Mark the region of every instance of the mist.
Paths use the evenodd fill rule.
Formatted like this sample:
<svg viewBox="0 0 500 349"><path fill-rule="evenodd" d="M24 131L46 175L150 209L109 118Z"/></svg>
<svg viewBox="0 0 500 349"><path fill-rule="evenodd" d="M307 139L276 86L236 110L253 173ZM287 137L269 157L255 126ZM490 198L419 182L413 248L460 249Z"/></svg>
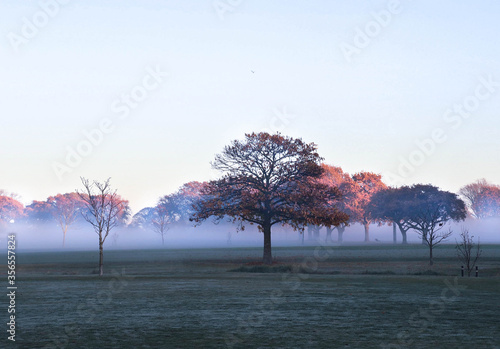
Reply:
<svg viewBox="0 0 500 349"><path fill-rule="evenodd" d="M158 249L180 249L262 247L263 236L256 226L246 224L244 230L239 230L236 224L224 222L217 224L208 221L198 226L172 225L166 233L163 246L159 234L150 229L140 227L120 226L111 231L104 244L105 250ZM24 252L47 251L89 251L98 249L98 236L88 224L80 222L70 227L67 233L64 248L62 244L63 233L56 223L34 224L17 223L11 224L1 233L1 243L6 244L7 234L16 233L17 249ZM493 218L480 220L470 219L460 222L450 222L442 227L443 232L451 229L454 233L443 243L454 244L463 228L468 229L470 234L474 236L476 242L478 238L482 244L500 243L500 218ZM306 228L303 233L294 230L288 226L274 225L272 232L272 247L290 246L315 245L326 242L326 229L322 226L319 237L311 236ZM393 227L386 224L379 226L373 223L370 227L370 244L392 244ZM359 224L353 224L345 229L342 245L364 244L364 227ZM415 231L408 230L408 243L420 243L421 239ZM328 244L337 245L337 233L335 229ZM397 243L401 244L401 233L397 229Z"/></svg>

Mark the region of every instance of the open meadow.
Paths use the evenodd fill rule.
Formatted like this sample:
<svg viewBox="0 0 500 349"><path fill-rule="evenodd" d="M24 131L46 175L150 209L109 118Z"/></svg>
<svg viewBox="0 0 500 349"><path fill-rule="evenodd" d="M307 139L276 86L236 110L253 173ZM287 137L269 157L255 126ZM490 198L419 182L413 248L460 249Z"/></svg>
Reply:
<svg viewBox="0 0 500 349"><path fill-rule="evenodd" d="M479 262L480 277L461 278L459 265L453 245L438 246L435 251L435 265L429 269L427 249L419 245L361 245L333 246L278 247L273 249L275 263L271 266L261 266L262 248L250 248L104 251L105 277L95 275L98 253L93 251L19 253L17 257L17 275L16 316L17 326L16 347L21 348L391 348L500 348L500 245L485 245ZM2 308L7 309L6 297L2 297ZM1 276L6 280L5 265Z"/></svg>

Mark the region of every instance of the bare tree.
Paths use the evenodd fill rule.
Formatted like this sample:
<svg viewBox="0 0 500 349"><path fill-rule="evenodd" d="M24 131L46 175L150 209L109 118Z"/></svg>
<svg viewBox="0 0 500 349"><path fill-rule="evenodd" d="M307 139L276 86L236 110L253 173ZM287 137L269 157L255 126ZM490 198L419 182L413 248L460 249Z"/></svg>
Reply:
<svg viewBox="0 0 500 349"><path fill-rule="evenodd" d="M84 219L92 225L99 238L99 276L103 276L103 245L111 230L118 225L120 216L126 209L126 202L117 195L116 190L112 190L110 184L110 178L103 182L95 181L91 182L87 179L81 177L84 188L83 192L76 191L84 203L85 203L87 210L82 213Z"/></svg>
<svg viewBox="0 0 500 349"><path fill-rule="evenodd" d="M164 245L164 239L168 230L169 230L169 225L177 222L181 220L182 214L181 202L184 198L178 193L173 193L175 194L166 195L161 198L158 202L154 210L154 217L152 221L153 230L161 236L162 240L162 245Z"/></svg>
<svg viewBox="0 0 500 349"><path fill-rule="evenodd" d="M462 227L462 231L460 235L460 241L457 241L456 244L457 253L459 260L466 266L467 274L470 278L471 273L475 266L482 252L480 248L479 237L476 245L473 240L474 236L470 236L468 229Z"/></svg>
<svg viewBox="0 0 500 349"><path fill-rule="evenodd" d="M162 245L164 245L164 240L167 230L168 232L170 222L169 213L166 208L162 205L158 205L155 209L155 216L152 221L152 223L154 231L160 235L162 240Z"/></svg>
<svg viewBox="0 0 500 349"><path fill-rule="evenodd" d="M442 242L452 235L452 230L450 229L446 232L442 232L437 229L431 229L425 235L422 231L416 230L418 234L422 237L422 241L429 247L429 265L433 265L433 248Z"/></svg>

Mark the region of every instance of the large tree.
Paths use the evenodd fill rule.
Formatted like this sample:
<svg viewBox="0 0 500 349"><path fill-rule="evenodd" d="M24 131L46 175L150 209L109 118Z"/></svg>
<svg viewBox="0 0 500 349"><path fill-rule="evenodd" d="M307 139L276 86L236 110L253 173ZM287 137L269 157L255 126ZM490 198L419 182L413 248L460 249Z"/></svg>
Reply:
<svg viewBox="0 0 500 349"><path fill-rule="evenodd" d="M369 233L369 228L371 223L375 222L382 223L382 220L372 217L371 213L369 209L369 205L372 195L383 189L388 187L382 182L381 175L370 172L362 171L351 176L355 185L354 189L356 196L352 209L351 219L360 223L363 225L365 233L365 242L370 242Z"/></svg>
<svg viewBox="0 0 500 349"><path fill-rule="evenodd" d="M221 179L210 181L202 190L200 200L195 203L195 211L193 219L198 222L214 217L219 220L229 216L240 223L242 228L245 221L257 225L264 236L263 263L272 264L271 239L271 227L276 224L288 224L295 229L303 229L308 224L331 226L347 222L348 216L340 211L331 203L342 198L338 189L321 183L318 180L324 171L320 165L322 159L318 154L314 143L307 144L300 140L278 134L271 135L267 133L253 133L245 135L244 141L235 140L218 155L212 165L216 169L225 173Z"/></svg>
<svg viewBox="0 0 500 349"><path fill-rule="evenodd" d="M82 212L84 219L91 224L99 239L99 276L103 276L103 245L111 230L123 222L129 211L128 205L128 201L122 199L111 187L109 178L103 182L95 181L91 182L83 177L81 178L84 188L83 192L77 191L80 198L85 204L87 209Z"/></svg>
<svg viewBox="0 0 500 349"><path fill-rule="evenodd" d="M480 179L461 188L459 194L464 198L470 213L475 218L480 219L497 216L500 216L500 186L490 183L484 179Z"/></svg>

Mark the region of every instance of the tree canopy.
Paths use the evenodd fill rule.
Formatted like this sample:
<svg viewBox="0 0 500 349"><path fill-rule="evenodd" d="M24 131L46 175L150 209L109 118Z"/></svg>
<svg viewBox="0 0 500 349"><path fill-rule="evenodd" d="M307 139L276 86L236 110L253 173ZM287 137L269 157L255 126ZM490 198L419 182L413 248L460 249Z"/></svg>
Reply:
<svg viewBox="0 0 500 349"><path fill-rule="evenodd" d="M23 216L24 212L24 205L14 198L4 195L0 195L0 225L4 225L14 220Z"/></svg>
<svg viewBox="0 0 500 349"><path fill-rule="evenodd" d="M350 175L343 171L341 167L334 166L326 164L321 164L324 171L319 180L322 183L329 186L338 188L342 196L342 200L337 200L335 204L339 210L349 216L349 220L331 228L327 228L327 240L331 239L331 233L333 229L337 229L338 235L338 242L342 242L345 229L349 224L354 223L354 219L356 215L356 211L357 205L356 201L358 197L357 187L354 181Z"/></svg>
<svg viewBox="0 0 500 349"><path fill-rule="evenodd" d="M370 201L368 209L371 213L372 217L382 220L391 221L398 226L402 236L402 243L407 245L407 231L412 227L408 224L412 216L412 202L414 194L412 189L408 186L403 186L405 187L395 188L391 187L381 190L373 195Z"/></svg>
<svg viewBox="0 0 500 349"><path fill-rule="evenodd" d="M63 247L65 244L66 234L70 226L77 221L78 218L82 217L83 210L86 208L85 202L81 200L80 196L75 192L70 193L62 194L57 194L56 196L52 196L47 199L47 203L51 204L51 212L54 217L57 221L63 233Z"/></svg>
<svg viewBox="0 0 500 349"><path fill-rule="evenodd" d="M432 264L432 248L451 235L451 233L442 230L447 222L450 220L460 221L466 218L466 209L465 204L456 194L442 190L432 185L417 184L412 186L405 186L398 188L391 188L385 189L375 194L370 202L369 209L373 216L382 219L390 220L396 223L399 227L403 235L403 243L406 243L406 232L410 229L414 229L421 237L423 243L429 246L430 252L430 264Z"/></svg>
<svg viewBox="0 0 500 349"><path fill-rule="evenodd" d="M369 226L374 220L381 224L384 221L372 216L368 206L373 195L379 191L388 187L381 180L381 175L370 172L363 171L352 175L352 179L354 183L353 192L356 194L352 201L351 213L351 219L362 224L364 226L365 234L365 242L370 242L369 233Z"/></svg>
<svg viewBox="0 0 500 349"><path fill-rule="evenodd" d="M484 179L480 179L473 183L466 185L460 189L459 193L465 200L470 213L474 217L480 219L500 216L500 186L492 184Z"/></svg>

